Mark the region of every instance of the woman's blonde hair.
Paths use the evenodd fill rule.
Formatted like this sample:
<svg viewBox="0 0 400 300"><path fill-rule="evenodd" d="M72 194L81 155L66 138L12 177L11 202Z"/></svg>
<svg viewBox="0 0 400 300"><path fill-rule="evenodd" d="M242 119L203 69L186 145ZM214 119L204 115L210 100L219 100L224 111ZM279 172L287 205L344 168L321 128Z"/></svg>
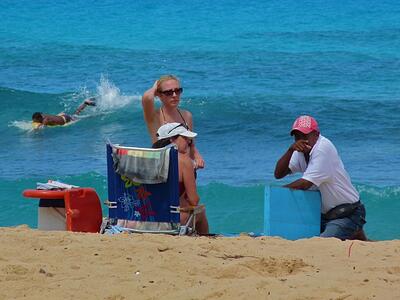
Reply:
<svg viewBox="0 0 400 300"><path fill-rule="evenodd" d="M157 81L157 91L160 92L161 90L160 88L162 83L169 80L174 80L178 82L180 85L180 81L176 76L172 75L164 75L160 77Z"/></svg>

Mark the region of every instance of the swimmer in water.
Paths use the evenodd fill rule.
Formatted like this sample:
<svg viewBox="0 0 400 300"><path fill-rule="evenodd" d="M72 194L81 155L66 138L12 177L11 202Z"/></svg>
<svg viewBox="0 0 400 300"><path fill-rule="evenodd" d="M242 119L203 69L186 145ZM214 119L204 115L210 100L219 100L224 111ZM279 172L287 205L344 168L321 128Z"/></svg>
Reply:
<svg viewBox="0 0 400 300"><path fill-rule="evenodd" d="M76 110L72 115L67 114L63 112L56 115L46 114L39 112L35 112L32 116L32 123L35 128L42 128L43 126L47 126L64 125L72 121L76 120L76 116L80 114L82 110L83 110L88 106L96 106L95 99L94 97L85 100Z"/></svg>

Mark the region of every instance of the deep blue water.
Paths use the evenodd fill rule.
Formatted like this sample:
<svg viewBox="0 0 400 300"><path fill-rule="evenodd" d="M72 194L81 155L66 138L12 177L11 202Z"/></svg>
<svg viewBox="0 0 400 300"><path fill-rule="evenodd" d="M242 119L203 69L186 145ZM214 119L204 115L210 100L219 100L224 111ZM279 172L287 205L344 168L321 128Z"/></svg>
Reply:
<svg viewBox="0 0 400 300"><path fill-rule="evenodd" d="M95 187L104 200L106 193L104 141L108 138L117 143L148 147L149 141L143 120L140 99L141 95L160 75L172 73L180 77L184 88L181 106L193 112L198 147L206 161L206 169L199 172L198 182L202 199L207 205L212 232L262 231L263 186L272 182L275 162L291 143L289 132L293 120L300 114L311 114L319 121L322 134L334 142L351 177L367 207L367 233L374 239L400 238L400 230L395 222L400 206L400 43L400 5L395 1L241 1L134 1L1 1L0 6L0 97L3 108L0 112L0 132L2 139L0 185L0 202L5 207L0 214L0 226L23 224L36 225L36 202L22 198L21 191L49 178ZM29 119L35 110L50 113L71 112L88 96L98 96L98 107L84 110L80 121L67 127L50 128L37 132L30 131Z"/></svg>

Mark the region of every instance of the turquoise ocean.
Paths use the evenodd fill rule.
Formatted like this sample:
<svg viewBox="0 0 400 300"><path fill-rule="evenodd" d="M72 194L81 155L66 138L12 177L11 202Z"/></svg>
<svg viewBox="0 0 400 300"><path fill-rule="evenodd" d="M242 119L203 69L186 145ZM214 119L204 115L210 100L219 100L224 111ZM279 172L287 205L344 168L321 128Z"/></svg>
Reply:
<svg viewBox="0 0 400 300"><path fill-rule="evenodd" d="M400 211L400 4L396 1L252 1L157 1L22 1L2 0L0 4L0 128L2 146L0 152L0 226L16 226L24 223L36 228L37 200L22 198L23 189L34 188L36 183L54 179L77 185L94 187L103 201L107 198L105 141L135 146L149 146L150 142L142 116L141 95L161 74L175 74L180 78L184 89L180 106L193 112L198 147L206 162L206 168L198 172L198 182L201 199L206 205L212 233L263 232L264 187L269 184L281 184L292 179L277 182L273 177L275 162L292 142L289 131L294 119L301 114L310 114L318 120L322 134L333 141L367 209L366 235L375 240L400 239L400 227L397 222ZM98 107L88 107L82 114L79 121L69 126L32 131L30 121L33 112L38 111L55 114L63 111L71 113L87 96L97 96Z"/></svg>

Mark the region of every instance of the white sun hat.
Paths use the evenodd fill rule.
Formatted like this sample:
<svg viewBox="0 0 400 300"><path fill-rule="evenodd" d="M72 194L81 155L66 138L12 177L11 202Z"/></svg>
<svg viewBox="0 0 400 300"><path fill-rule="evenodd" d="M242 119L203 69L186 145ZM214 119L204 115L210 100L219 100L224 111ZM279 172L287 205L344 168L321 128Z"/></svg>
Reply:
<svg viewBox="0 0 400 300"><path fill-rule="evenodd" d="M168 123L163 125L159 128L157 132L157 136L158 140L159 140L172 137L179 135L191 138L194 138L198 134L187 129L185 124L175 122L173 123Z"/></svg>

